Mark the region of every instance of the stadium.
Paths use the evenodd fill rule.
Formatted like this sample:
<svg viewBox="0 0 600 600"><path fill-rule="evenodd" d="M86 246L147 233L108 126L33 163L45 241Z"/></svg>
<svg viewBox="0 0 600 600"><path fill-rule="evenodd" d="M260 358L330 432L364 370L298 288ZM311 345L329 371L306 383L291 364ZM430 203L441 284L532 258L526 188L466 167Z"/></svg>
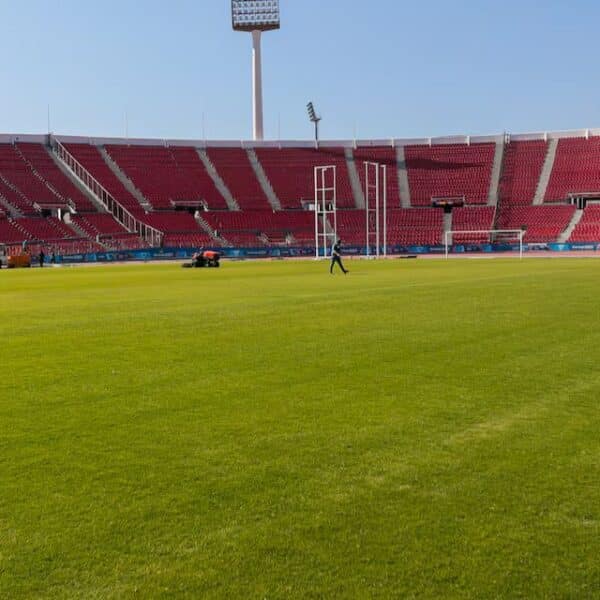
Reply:
<svg viewBox="0 0 600 600"><path fill-rule="evenodd" d="M328 114L320 114L318 98L300 97L306 135L266 136L269 114L263 105L262 38L285 33L287 1L231 0L217 10L195 7L217 31L212 43L229 33L252 44L252 106L251 139L187 136L118 135L52 131L49 107L47 132L0 133L0 297L3 377L0 381L0 598L600 598L600 390L598 313L600 237L600 128L398 137L389 123L390 137L326 136ZM338 239L348 277L329 270ZM219 269L183 270L181 264ZM76 83L60 81L75 96ZM287 79L265 89L285 88Z"/></svg>

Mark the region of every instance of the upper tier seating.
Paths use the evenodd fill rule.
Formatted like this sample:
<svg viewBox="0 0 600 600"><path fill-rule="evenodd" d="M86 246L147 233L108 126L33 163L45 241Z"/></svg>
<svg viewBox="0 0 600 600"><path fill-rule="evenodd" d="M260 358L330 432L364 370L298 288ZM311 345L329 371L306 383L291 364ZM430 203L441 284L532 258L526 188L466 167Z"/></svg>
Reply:
<svg viewBox="0 0 600 600"><path fill-rule="evenodd" d="M210 209L227 208L226 202L217 189L195 149L190 147L125 146L121 145L110 145L105 147L111 157L155 209L164 210L172 210L175 202L205 202Z"/></svg>
<svg viewBox="0 0 600 600"><path fill-rule="evenodd" d="M519 229L523 226L528 227L524 238L524 242L549 242L556 241L561 233L565 230L573 216L576 207L569 205L543 205L541 206L526 206L506 207L502 208L498 221L498 229Z"/></svg>
<svg viewBox="0 0 600 600"><path fill-rule="evenodd" d="M405 156L411 195L411 205L416 206L430 206L433 198L465 197L466 204L487 204L496 144L491 143L469 144L457 144L426 146L405 146Z"/></svg>
<svg viewBox="0 0 600 600"><path fill-rule="evenodd" d="M337 166L337 208L354 208L355 204L343 148L329 148L317 150L313 148L256 148L256 153L274 191L284 209L289 208L296 209L301 207L303 202L313 202L315 194L314 166Z"/></svg>
<svg viewBox="0 0 600 600"><path fill-rule="evenodd" d="M270 204L255 174L246 151L239 148L208 148L207 154L222 179L242 210L272 209Z"/></svg>
<svg viewBox="0 0 600 600"><path fill-rule="evenodd" d="M600 242L600 205L588 205L585 209L582 217L572 233L569 241L574 242Z"/></svg>
<svg viewBox="0 0 600 600"><path fill-rule="evenodd" d="M38 214L38 212L33 205L33 203L23 196L20 192L15 190L8 185L1 179L2 175L2 170L1 157L0 160L0 197L23 214L26 215L31 215Z"/></svg>
<svg viewBox="0 0 600 600"><path fill-rule="evenodd" d="M17 147L26 161L44 180L48 184L65 200L71 200L74 204L78 212L96 212L96 208L86 195L80 191L73 183L58 167L44 146L40 144L30 143L18 143Z"/></svg>
<svg viewBox="0 0 600 600"><path fill-rule="evenodd" d="M107 164L96 146L88 144L65 144L66 148L83 167L125 208L131 213L137 216L144 212L142 207L134 196L129 192L115 175Z"/></svg>
<svg viewBox="0 0 600 600"><path fill-rule="evenodd" d="M530 205L533 201L540 177L548 148L548 143L543 141L513 141L506 145L505 150L502 173L499 190L499 195L503 205Z"/></svg>
<svg viewBox="0 0 600 600"><path fill-rule="evenodd" d="M454 208L452 212L452 229L455 231L483 231L492 229L495 212L495 208L490 206L483 207L464 207ZM483 233L458 233L453 235L453 243L479 243L490 242L489 234Z"/></svg>
<svg viewBox="0 0 600 600"><path fill-rule="evenodd" d="M565 201L570 193L600 192L600 137L593 137L588 139L582 138L573 139L569 138L559 140L553 168L545 195L545 201Z"/></svg>
<svg viewBox="0 0 600 600"><path fill-rule="evenodd" d="M24 159L17 147L10 144L0 144L0 176L10 183L17 192L17 196L25 199L22 212L31 214L36 212L32 203L36 203L40 206L53 206L66 201L49 188L40 177L36 176L31 167ZM16 206L20 211L22 206ZM16 200L14 194L11 199Z"/></svg>
<svg viewBox="0 0 600 600"><path fill-rule="evenodd" d="M374 162L387 166L387 204L389 208L396 207L400 207L400 195L398 181L398 170L396 152L396 148L386 147L358 147L353 153L356 166L364 193L366 193L365 187L366 177L365 162ZM371 189L369 198L374 200L375 190L371 186L375 184L375 177L374 168L370 166L369 176Z"/></svg>

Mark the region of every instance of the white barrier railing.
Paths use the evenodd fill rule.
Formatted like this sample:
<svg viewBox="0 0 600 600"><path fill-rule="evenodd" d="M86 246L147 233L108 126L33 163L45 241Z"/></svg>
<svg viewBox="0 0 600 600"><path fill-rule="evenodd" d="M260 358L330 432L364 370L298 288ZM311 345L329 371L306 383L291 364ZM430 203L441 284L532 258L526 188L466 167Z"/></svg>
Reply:
<svg viewBox="0 0 600 600"><path fill-rule="evenodd" d="M52 137L51 142L52 150L61 161L86 188L98 199L120 224L130 232L136 233L153 247L159 247L162 241L163 233L138 219L117 201L89 172L56 138Z"/></svg>

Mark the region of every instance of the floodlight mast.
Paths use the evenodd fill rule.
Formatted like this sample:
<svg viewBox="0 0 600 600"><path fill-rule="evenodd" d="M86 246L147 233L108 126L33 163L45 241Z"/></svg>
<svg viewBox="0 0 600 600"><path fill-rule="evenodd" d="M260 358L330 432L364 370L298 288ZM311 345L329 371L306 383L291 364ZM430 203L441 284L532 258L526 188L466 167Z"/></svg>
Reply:
<svg viewBox="0 0 600 600"><path fill-rule="evenodd" d="M319 137L319 123L322 119L322 117L318 116L314 107L313 102L309 102L307 105L307 110L310 122L314 123L315 129L315 145L318 149Z"/></svg>
<svg viewBox="0 0 600 600"><path fill-rule="evenodd" d="M264 139L263 108L261 39L263 31L280 29L280 19L279 0L232 0L232 26L235 31L251 32L253 42L252 58L253 98L253 137L256 142Z"/></svg>

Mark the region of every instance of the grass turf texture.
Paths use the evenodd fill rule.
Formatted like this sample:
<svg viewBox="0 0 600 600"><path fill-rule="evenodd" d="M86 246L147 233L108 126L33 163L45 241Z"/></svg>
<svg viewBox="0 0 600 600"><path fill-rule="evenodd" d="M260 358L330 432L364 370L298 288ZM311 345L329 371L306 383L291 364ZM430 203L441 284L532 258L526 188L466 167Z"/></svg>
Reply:
<svg viewBox="0 0 600 600"><path fill-rule="evenodd" d="M225 264L221 270L184 270L175 265L0 272L2 375L0 382L0 598L246 597L597 598L600 591L600 325L600 261L544 260L350 262L351 275L330 277L325 263Z"/></svg>

